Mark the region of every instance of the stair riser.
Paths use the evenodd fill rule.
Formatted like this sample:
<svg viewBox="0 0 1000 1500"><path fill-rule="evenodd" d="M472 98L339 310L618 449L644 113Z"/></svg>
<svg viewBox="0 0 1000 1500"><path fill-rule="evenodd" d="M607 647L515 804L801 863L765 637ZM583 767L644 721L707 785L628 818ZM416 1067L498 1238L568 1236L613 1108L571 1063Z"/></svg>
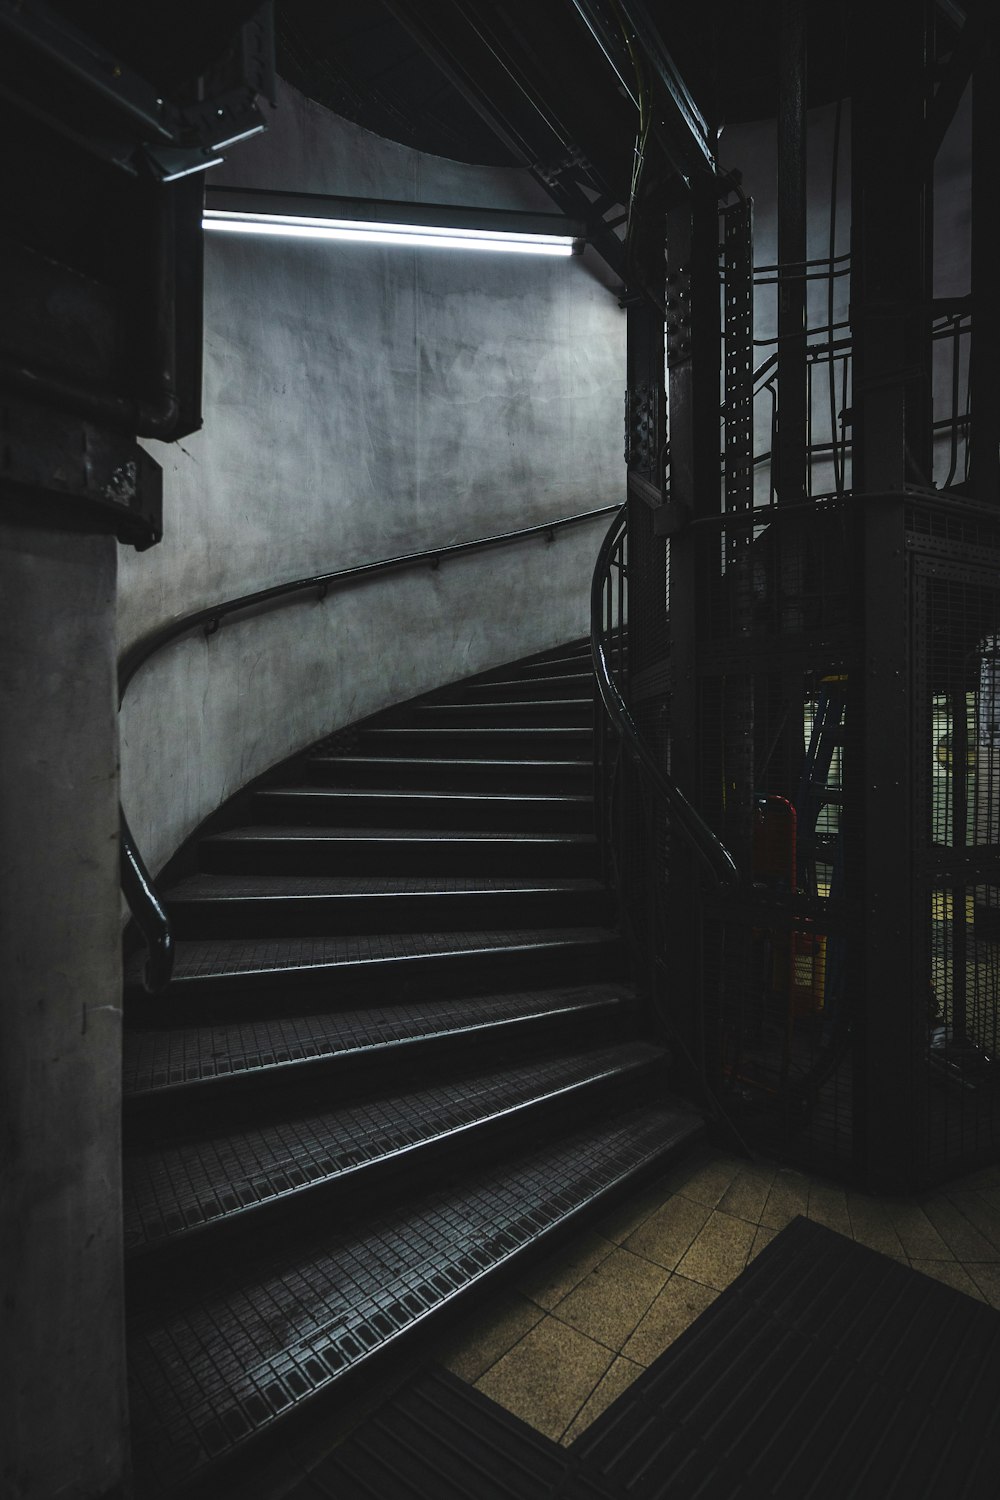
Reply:
<svg viewBox="0 0 1000 1500"><path fill-rule="evenodd" d="M584 652L565 654L546 662L522 665L513 670L508 669L499 673L503 677L533 679L541 676L580 672L592 673L592 657L589 645ZM612 659L617 662L620 656L617 650L612 653Z"/></svg>
<svg viewBox="0 0 1000 1500"><path fill-rule="evenodd" d="M501 678L485 683L479 683L451 690L449 697L465 703L519 699L524 700L593 699L593 676L590 670L556 676L537 676L529 678Z"/></svg>
<svg viewBox="0 0 1000 1500"><path fill-rule="evenodd" d="M123 1105L131 1144L165 1141L273 1118L287 1098L292 1113L312 1097L321 1109L334 1097L339 1105L369 1094L374 1086L388 1094L419 1079L422 1085L467 1069L498 1066L552 1050L606 1045L629 1040L634 1033L636 1006L622 986L623 998L580 1009L570 1008L472 1028L389 1042L383 1045L312 1057L300 1057L263 1068L244 1069L211 1077L181 1080L143 1094L125 1094Z"/></svg>
<svg viewBox="0 0 1000 1500"><path fill-rule="evenodd" d="M440 954L283 971L176 979L164 999L136 993L128 995L129 1024L170 1025L216 1024L262 1015L301 1014L303 1006L320 1011L370 1004L404 1003L408 998L487 994L502 989L534 988L626 978L628 970L623 949L615 939L602 943L574 944Z"/></svg>
<svg viewBox="0 0 1000 1500"><path fill-rule="evenodd" d="M526 836L523 840L475 840L359 839L346 842L333 839L244 839L230 843L205 840L200 848L201 868L208 873L250 874L467 875L562 875L597 879L600 867L596 843L588 842L535 841Z"/></svg>
<svg viewBox="0 0 1000 1500"><path fill-rule="evenodd" d="M301 937L419 931L548 927L610 924L613 913L613 900L607 892L555 892L535 891L522 893L437 893L402 895L232 898L167 902L176 938Z"/></svg>
<svg viewBox="0 0 1000 1500"><path fill-rule="evenodd" d="M223 1245L236 1252L245 1234L256 1237L276 1232L284 1237L304 1230L319 1216L351 1214L369 1206L377 1210L378 1202L396 1183L405 1183L405 1192L433 1191L441 1178L474 1159L481 1171L502 1155L531 1147L538 1140L573 1129L620 1103L631 1107L654 1098L662 1069L658 1063L628 1069L570 1087L554 1097L518 1106L502 1116L484 1120L355 1167L338 1175L283 1192L236 1211L192 1225L151 1244L126 1249L126 1277L145 1277L151 1274L185 1274L187 1258L193 1253L204 1253L210 1246L220 1252Z"/></svg>
<svg viewBox="0 0 1000 1500"><path fill-rule="evenodd" d="M499 730L483 727L408 729L381 728L363 731L360 735L359 753L470 759L509 759L521 756L534 760L558 759L591 762L593 734L590 729L569 726L549 728L515 728Z"/></svg>
<svg viewBox="0 0 1000 1500"><path fill-rule="evenodd" d="M313 785L356 787L399 788L489 793L494 792L541 794L589 793L593 778L592 765L584 760L546 770L515 762L498 765L487 759L439 765L429 760L412 759L403 767L394 766L379 756L362 761L350 757L346 763L333 758L317 758L307 763L305 770L306 781Z"/></svg>
<svg viewBox="0 0 1000 1500"><path fill-rule="evenodd" d="M252 800L251 813L254 822L296 826L461 829L511 831L592 833L595 815L592 800L579 801L580 793L564 799L526 800L522 797L492 799L488 795L463 797L338 795L304 789L300 791L275 790L260 793Z"/></svg>
<svg viewBox="0 0 1000 1500"><path fill-rule="evenodd" d="M589 698L584 700L566 698L539 702L515 700L502 702L431 704L422 706L412 713L412 723L417 727L490 727L503 728L540 725L568 726L591 728L593 720L593 703Z"/></svg>

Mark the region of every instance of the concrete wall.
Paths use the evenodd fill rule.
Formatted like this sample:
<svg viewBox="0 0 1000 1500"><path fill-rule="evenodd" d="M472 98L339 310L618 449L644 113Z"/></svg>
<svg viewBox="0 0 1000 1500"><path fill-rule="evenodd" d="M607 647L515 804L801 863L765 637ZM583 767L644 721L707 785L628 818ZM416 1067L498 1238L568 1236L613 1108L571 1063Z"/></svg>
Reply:
<svg viewBox="0 0 1000 1500"><path fill-rule="evenodd" d="M149 553L121 557L120 645L194 608L290 578L498 532L615 502L622 497L623 312L591 258L567 260L207 235L206 241L205 429L177 446L148 445L165 470L165 540ZM215 640L181 644L152 661L132 687L122 716L123 796L136 837L154 869L239 784L328 730L420 690L584 631L588 577L604 523L540 543L457 561L436 574L372 584L323 605L295 605L257 620L226 626ZM223 181L236 185L526 208L552 206L526 173L449 162L382 140L283 87L269 134L234 150Z"/></svg>
<svg viewBox="0 0 1000 1500"><path fill-rule="evenodd" d="M73 1500L118 1496L126 1460L120 1163L121 989L114 651L116 542L111 537L2 525L0 529L0 755L5 793L0 800L0 1270L0 1495L5 1500Z"/></svg>

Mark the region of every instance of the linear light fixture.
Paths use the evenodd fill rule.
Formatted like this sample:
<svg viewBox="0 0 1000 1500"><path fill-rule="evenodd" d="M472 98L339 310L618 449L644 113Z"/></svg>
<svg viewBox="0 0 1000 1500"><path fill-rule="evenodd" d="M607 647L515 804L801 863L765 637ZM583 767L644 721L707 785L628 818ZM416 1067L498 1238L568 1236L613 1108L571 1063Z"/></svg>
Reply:
<svg viewBox="0 0 1000 1500"><path fill-rule="evenodd" d="M205 231L322 240L345 241L552 256L568 256L583 250L582 227L557 215L380 200L369 200L220 188L209 188L202 221Z"/></svg>

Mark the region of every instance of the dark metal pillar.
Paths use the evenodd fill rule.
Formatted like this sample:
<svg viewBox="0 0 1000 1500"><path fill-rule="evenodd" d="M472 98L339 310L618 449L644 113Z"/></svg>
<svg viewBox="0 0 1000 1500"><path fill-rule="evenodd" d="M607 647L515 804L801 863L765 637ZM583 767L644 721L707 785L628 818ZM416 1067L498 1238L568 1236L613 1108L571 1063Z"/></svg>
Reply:
<svg viewBox="0 0 1000 1500"><path fill-rule="evenodd" d="M669 570L672 682L672 775L696 806L702 806L706 766L697 671L697 647L705 632L708 588L719 588L718 533L689 523L720 512L719 420L720 342L718 268L719 234L717 187L712 179L697 180L667 215L667 340L671 491L677 509L671 526ZM699 930L698 877L690 852L679 848L672 876L671 974L693 1000L691 1041L711 1083L717 1083L720 1069L717 1014L702 980L702 943L691 939Z"/></svg>
<svg viewBox="0 0 1000 1500"><path fill-rule="evenodd" d="M997 187L997 143L1000 138L1000 49L995 24L993 34L982 38L973 73L972 145L972 213L971 244L973 312L970 375L972 401L970 471L972 495L981 500L1000 504L1000 403L996 373L1000 334L1000 277L997 273L997 238L1000 227Z"/></svg>
<svg viewBox="0 0 1000 1500"><path fill-rule="evenodd" d="M776 475L776 496L779 503L793 503L804 499L807 490L806 281L807 236L806 231L806 29L804 0L782 0L780 9L777 186L778 212L778 389Z"/></svg>
<svg viewBox="0 0 1000 1500"><path fill-rule="evenodd" d="M925 116L927 8L922 2L902 10L890 0L868 0L854 12L852 44L852 328L854 340L854 472L858 533L856 585L863 645L849 688L848 721L854 737L845 755L849 898L856 904L857 920L850 956L856 1046L855 1133L857 1167L873 1186L901 1190L913 1181L924 1093L920 1085L926 1043L927 919L918 909L920 893L913 869L915 721L910 668L910 576L905 545L904 487L925 478L930 466L929 287L926 198L929 166L917 149Z"/></svg>

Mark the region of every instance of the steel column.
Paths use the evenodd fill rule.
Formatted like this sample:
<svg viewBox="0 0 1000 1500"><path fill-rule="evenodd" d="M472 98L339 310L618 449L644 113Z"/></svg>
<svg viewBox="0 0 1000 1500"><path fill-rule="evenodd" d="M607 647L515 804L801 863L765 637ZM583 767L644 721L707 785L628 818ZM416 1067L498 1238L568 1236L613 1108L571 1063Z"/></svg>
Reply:
<svg viewBox="0 0 1000 1500"><path fill-rule="evenodd" d="M776 497L779 503L795 503L804 499L807 487L806 293L805 266L807 255L806 214L806 30L803 0L782 0L779 30L778 150L777 163L778 230L778 387L776 473Z"/></svg>
<svg viewBox="0 0 1000 1500"><path fill-rule="evenodd" d="M995 34L982 39L973 75L972 146L972 212L971 241L973 318L970 359L971 403L971 440L970 467L971 493L978 499L1000 504L1000 403L996 378L997 352L1000 347L1000 278L997 273L997 238L1000 227L996 174L997 143L1000 138L1000 47Z"/></svg>

